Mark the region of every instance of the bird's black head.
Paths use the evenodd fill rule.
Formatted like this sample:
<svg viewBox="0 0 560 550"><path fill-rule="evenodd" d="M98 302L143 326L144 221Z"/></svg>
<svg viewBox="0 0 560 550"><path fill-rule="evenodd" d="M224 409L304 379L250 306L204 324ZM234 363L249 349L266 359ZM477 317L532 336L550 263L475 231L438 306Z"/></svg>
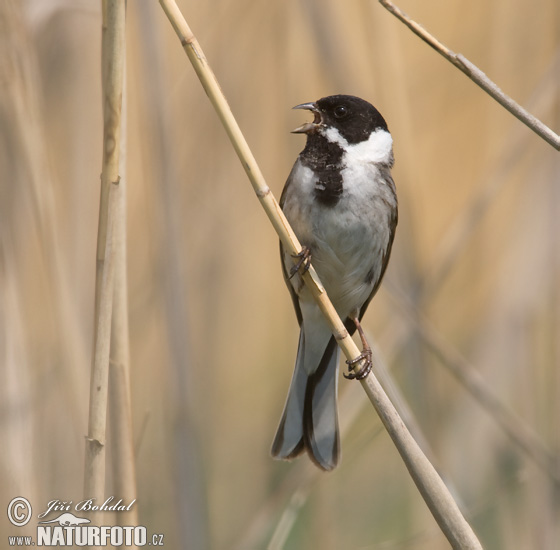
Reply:
<svg viewBox="0 0 560 550"><path fill-rule="evenodd" d="M318 133L324 135L331 129L336 129L341 136L350 144L358 143L367 140L371 134L377 130L389 131L387 125L383 117L375 107L366 101L357 97L348 95L334 95L319 99L314 103L308 103L299 105L294 108L311 110L314 114L314 122L306 123L292 132L297 133L304 133L311 135Z"/></svg>

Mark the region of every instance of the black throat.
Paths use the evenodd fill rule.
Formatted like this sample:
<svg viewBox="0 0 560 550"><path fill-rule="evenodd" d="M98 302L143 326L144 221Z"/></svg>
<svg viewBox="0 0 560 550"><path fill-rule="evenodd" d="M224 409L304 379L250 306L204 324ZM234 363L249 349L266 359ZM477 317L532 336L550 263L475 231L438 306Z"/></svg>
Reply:
<svg viewBox="0 0 560 550"><path fill-rule="evenodd" d="M341 171L344 167L342 164L343 150L338 144L329 142L326 138L318 134L313 134L308 136L306 146L300 155L300 159L304 165L312 169L318 179L314 191L315 197L319 203L325 206L332 207L338 203L343 192L343 183Z"/></svg>

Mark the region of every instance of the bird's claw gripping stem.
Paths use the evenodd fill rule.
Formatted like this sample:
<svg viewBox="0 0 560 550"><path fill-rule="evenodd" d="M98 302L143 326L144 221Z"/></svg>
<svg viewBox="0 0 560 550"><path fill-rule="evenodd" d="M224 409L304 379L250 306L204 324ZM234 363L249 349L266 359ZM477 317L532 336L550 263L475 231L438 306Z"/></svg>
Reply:
<svg viewBox="0 0 560 550"><path fill-rule="evenodd" d="M363 346L361 354L356 358L346 361L348 368L348 374L343 373L344 377L348 379L352 379L361 380L368 376L372 369L372 351L368 343L358 318L354 316L353 320L357 329ZM363 360L365 360L364 364L357 372L353 372L354 366Z"/></svg>
<svg viewBox="0 0 560 550"><path fill-rule="evenodd" d="M308 271L310 267L311 263L311 252L309 248L304 245L301 250L298 254L292 255L293 258L298 258L298 262L294 264L290 270L289 277L290 279L294 277L301 269L302 271L302 275Z"/></svg>
<svg viewBox="0 0 560 550"><path fill-rule="evenodd" d="M372 352L369 348L363 350L361 354L357 357L351 360L347 360L346 363L348 366L348 374L344 373L343 372L343 376L347 379L351 379L362 380L371 372L372 368ZM361 368L357 372L353 372L354 366L364 359L366 360Z"/></svg>

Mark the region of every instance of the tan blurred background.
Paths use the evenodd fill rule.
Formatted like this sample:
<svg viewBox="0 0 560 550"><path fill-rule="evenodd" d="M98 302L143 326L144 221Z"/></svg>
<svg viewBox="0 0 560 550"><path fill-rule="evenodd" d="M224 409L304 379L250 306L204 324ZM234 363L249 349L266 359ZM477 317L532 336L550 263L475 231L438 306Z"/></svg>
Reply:
<svg viewBox="0 0 560 550"><path fill-rule="evenodd" d="M560 443L560 154L516 120L374 1L183 1L178 2L205 52L271 188L277 197L304 140L289 133L305 116L291 106L335 93L349 93L368 99L384 114L394 138L400 218L389 275L364 319L419 434L486 549L555 549L560 547L559 483L512 439L473 395L449 373L449 361L425 342L426 318L447 347L470 362L466 370L481 375L484 385L519 421L514 430L532 429L543 448L557 457ZM444 549L448 547L359 385L341 380L344 460L332 475L314 471L304 456L291 464L272 461L268 452L287 392L297 345L297 322L280 272L277 239L170 25L156 0L129 0L127 18L127 148L128 270L132 399L140 523L151 533L164 533L167 549L254 549L270 547L292 549ZM82 500L84 439L87 428L102 125L100 71L100 4L94 0L3 1L0 6L0 437L0 506L23 494L43 510L48 500ZM450 47L475 63L505 91L558 132L560 128L560 6L556 0L442 2L401 0L398 5ZM2 519L0 541L19 531Z"/></svg>

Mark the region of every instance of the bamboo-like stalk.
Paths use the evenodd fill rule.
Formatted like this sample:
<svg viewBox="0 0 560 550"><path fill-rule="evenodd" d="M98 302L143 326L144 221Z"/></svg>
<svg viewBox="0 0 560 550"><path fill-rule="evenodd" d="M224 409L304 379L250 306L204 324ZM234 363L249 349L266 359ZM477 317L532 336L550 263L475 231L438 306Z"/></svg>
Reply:
<svg viewBox="0 0 560 550"><path fill-rule="evenodd" d="M521 126L515 125L506 134L503 141L501 157L494 162L491 170L485 170L482 180L477 183L478 190L470 205L454 220L441 241L427 272L423 275L421 283L421 300L425 302L444 286L444 282L456 262L458 255L462 253L486 214L494 203L498 195L512 180L514 169L523 157L523 153L528 145L528 136ZM534 92L527 102L528 108L541 111L546 110L553 111L553 101L557 98L553 96L547 100L547 91L556 85L558 71L560 66L560 50L550 61L540 80L536 84Z"/></svg>
<svg viewBox="0 0 560 550"><path fill-rule="evenodd" d="M374 374L370 373L361 383L393 441L420 492L442 531L454 549L473 550L482 548L476 536L464 518L449 491L404 424ZM223 125L261 203L287 251L295 255L301 251L301 246L266 182L232 113L200 46L174 0L160 0L161 5L174 28L199 78ZM360 352L338 316L312 266L303 278L318 305L325 316L339 345L348 359L357 358Z"/></svg>
<svg viewBox="0 0 560 550"><path fill-rule="evenodd" d="M556 487L560 487L560 460L545 444L532 428L503 405L476 368L471 365L455 348L446 342L433 325L405 299L403 295L392 288L392 293L407 316L410 320L410 324L420 335L424 344L438 357L443 364L473 397L489 414L519 449L535 462L549 477Z"/></svg>
<svg viewBox="0 0 560 550"><path fill-rule="evenodd" d="M480 374L479 367L471 362L450 343L446 341L431 321L416 308L397 286L387 283L389 294L408 322L400 331L393 331L394 337L390 348L401 349L410 338L413 330L419 335L423 344L455 378L481 408L485 410L491 418L521 453L534 462L549 478L556 486L560 486L560 459L527 422L512 412L499 398L496 392L489 387L487 382ZM398 407L402 417L407 418L407 413ZM386 388L390 381L386 381L378 374ZM423 436L415 434L417 440Z"/></svg>
<svg viewBox="0 0 560 550"><path fill-rule="evenodd" d="M103 0L102 65L104 129L103 142L103 159L97 248L94 335L94 346L90 386L90 396L88 434L86 441L84 483L84 498L95 498L98 503L103 500L105 481L105 452L109 362L113 297L114 275L113 233L114 220L117 210L116 192L119 181L119 160L121 121L121 108L123 84L125 44L124 40L125 20L125 3L120 0Z"/></svg>
<svg viewBox="0 0 560 550"><path fill-rule="evenodd" d="M379 0L382 5L409 28L413 32L455 66L507 110L543 139L556 149L560 151L560 136L507 95L475 65L462 55L454 52L439 41L398 7L388 0Z"/></svg>
<svg viewBox="0 0 560 550"><path fill-rule="evenodd" d="M126 236L126 131L127 123L126 74L124 75L120 141L119 165L120 185L112 191L116 194L116 216L114 220L114 290L109 373L109 414L111 430L112 464L114 495L118 498L122 498L128 504L136 499L136 472L133 441L130 387L130 364L127 287ZM129 511L118 513L118 525L138 525L137 507L133 505ZM132 550L138 548L133 544Z"/></svg>

